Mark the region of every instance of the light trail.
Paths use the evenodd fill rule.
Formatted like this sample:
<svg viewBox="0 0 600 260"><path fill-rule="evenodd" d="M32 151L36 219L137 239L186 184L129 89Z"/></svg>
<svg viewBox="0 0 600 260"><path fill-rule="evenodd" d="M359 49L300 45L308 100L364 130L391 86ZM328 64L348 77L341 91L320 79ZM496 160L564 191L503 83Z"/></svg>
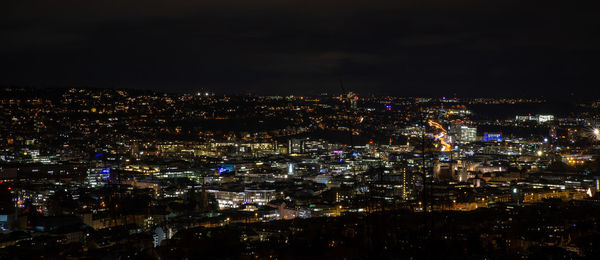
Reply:
<svg viewBox="0 0 600 260"><path fill-rule="evenodd" d="M436 140L439 140L442 146L442 152L446 152L450 151L452 146L447 142L444 139L444 137L446 137L447 132L442 125L432 120L429 120L428 122L430 126L432 126L438 129L442 132L436 135L435 134L433 135Z"/></svg>

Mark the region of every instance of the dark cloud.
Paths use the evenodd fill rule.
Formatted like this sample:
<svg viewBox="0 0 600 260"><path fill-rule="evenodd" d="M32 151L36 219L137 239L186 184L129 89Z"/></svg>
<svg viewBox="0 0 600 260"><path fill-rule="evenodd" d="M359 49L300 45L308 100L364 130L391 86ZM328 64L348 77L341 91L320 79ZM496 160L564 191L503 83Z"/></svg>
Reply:
<svg viewBox="0 0 600 260"><path fill-rule="evenodd" d="M431 95L458 93L462 95L560 95L565 91L590 93L589 88L598 86L596 72L600 67L597 62L600 57L600 29L593 1L579 1L572 3L554 1L448 1L436 0L414 1L343 1L333 0L311 1L185 1L131 0L124 1L12 1L0 12L0 34L5 37L0 46L1 85L127 87L179 91L207 88L231 93L252 91L263 94L314 93L338 91L338 79L343 78L347 86L364 94Z"/></svg>

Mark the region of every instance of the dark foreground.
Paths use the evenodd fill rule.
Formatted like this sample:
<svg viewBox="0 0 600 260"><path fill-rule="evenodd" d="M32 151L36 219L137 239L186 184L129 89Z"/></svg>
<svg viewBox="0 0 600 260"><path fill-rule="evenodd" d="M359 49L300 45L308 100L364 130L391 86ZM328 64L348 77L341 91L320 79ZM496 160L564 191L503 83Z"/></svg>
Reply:
<svg viewBox="0 0 600 260"><path fill-rule="evenodd" d="M62 245L46 242L41 238L34 238L0 250L0 257L8 259L60 259L69 258L102 259L262 259L270 258L285 259L483 259L592 259L600 253L600 204L594 201L576 202L544 201L546 202L519 208L507 205L467 212L441 212L426 216L420 213L402 212L383 212L366 215L350 215L334 218L319 218L244 224L232 224L217 228L193 228L180 231L157 247L152 247L153 235L141 233L131 235L127 228L97 231L91 234L87 244L73 244ZM100 243L105 232L122 232L122 239L109 245Z"/></svg>

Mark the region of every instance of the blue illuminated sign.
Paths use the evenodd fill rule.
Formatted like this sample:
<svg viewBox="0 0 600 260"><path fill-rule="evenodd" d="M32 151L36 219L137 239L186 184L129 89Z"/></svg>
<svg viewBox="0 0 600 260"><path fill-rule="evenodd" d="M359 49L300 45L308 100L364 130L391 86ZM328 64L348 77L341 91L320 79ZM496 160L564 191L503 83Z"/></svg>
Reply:
<svg viewBox="0 0 600 260"><path fill-rule="evenodd" d="M229 172L233 172L234 170L234 165L230 164L222 164L217 170L219 174L227 173Z"/></svg>
<svg viewBox="0 0 600 260"><path fill-rule="evenodd" d="M489 133L485 132L483 137L484 141L488 142L495 141L501 142L503 140L502 135L502 133Z"/></svg>

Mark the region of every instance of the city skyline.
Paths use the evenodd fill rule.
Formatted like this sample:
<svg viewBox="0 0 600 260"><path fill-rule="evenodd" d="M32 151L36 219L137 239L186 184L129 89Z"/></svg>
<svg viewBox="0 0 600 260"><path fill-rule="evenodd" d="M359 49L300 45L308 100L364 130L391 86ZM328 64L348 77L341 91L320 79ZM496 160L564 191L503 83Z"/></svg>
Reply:
<svg viewBox="0 0 600 260"><path fill-rule="evenodd" d="M217 95L209 92L187 93L83 88L39 89L16 87L0 88L0 194L0 258L30 259L34 256L83 258L122 257L151 259L208 257L213 258L284 258L361 257L366 258L443 257L544 257L587 258L595 256L600 226L596 218L600 203L599 99L569 103L533 98L425 98L362 96L351 91L312 96Z"/></svg>
<svg viewBox="0 0 600 260"><path fill-rule="evenodd" d="M353 1L331 0L159 0L45 1L5 1L0 8L0 168L0 259L505 259L597 259L600 254L600 46L600 21L595 1L364 0Z"/></svg>

